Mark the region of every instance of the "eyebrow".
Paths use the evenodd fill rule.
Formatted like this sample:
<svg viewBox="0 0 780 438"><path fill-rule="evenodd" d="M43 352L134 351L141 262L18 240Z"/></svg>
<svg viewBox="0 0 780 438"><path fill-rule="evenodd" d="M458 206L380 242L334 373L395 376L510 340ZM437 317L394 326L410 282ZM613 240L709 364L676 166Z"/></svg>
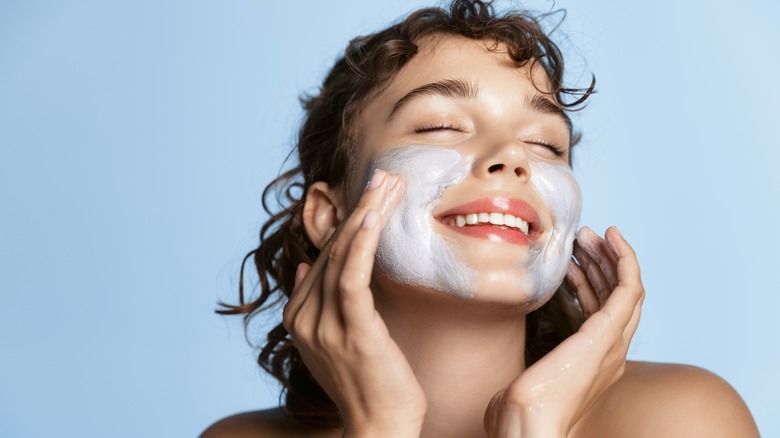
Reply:
<svg viewBox="0 0 780 438"><path fill-rule="evenodd" d="M398 100L394 105L388 117L388 122L405 105L414 100L422 96L429 95L436 95L445 97L465 99L474 99L478 95L479 89L477 85L471 82L460 79L445 79L420 86L410 91ZM562 108L551 100L542 94L528 94L526 97L526 103L533 110L545 114L553 115L559 118L568 128L570 135L573 131L573 124L570 118Z"/></svg>
<svg viewBox="0 0 780 438"><path fill-rule="evenodd" d="M526 96L526 101L530 108L541 113L553 115L559 117L565 124L568 128L570 136L573 130L573 125L571 119L561 107L548 98L541 94L529 95Z"/></svg>
<svg viewBox="0 0 780 438"><path fill-rule="evenodd" d="M424 95L436 95L445 97L465 99L472 99L476 97L478 93L478 87L473 83L459 79L447 79L422 85L410 91L395 103L388 117L389 121L399 109L410 102Z"/></svg>

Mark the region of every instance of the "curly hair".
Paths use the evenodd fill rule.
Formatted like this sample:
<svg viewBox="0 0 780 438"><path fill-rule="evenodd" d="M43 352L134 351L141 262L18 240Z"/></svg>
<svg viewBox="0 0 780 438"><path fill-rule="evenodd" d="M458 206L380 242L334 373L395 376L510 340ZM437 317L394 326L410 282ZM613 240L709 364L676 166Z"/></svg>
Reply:
<svg viewBox="0 0 780 438"><path fill-rule="evenodd" d="M314 263L320 252L309 239L304 229L301 216L307 190L314 182L323 181L334 187L343 188L350 175L351 158L357 145L350 127L370 96L388 84L405 64L417 54L420 39L437 35L452 35L491 42L508 48L508 55L518 66L537 61L547 74L551 88L548 93L564 110L571 111L580 109L594 89L595 77L587 88L566 88L563 81L564 65L561 51L542 28L540 22L550 14L535 16L525 12L512 12L498 16L490 2L475 0L453 0L448 10L436 7L417 10L401 21L381 31L353 39L330 71L317 94L301 98L306 115L297 140L298 165L280 175L267 186L263 193L263 207L270 217L261 228L259 246L244 257L240 270L238 304L219 303L218 314L243 316L246 329L253 318L287 299L292 292L296 268L301 263ZM280 382L283 388L284 410L294 418L313 426L334 427L341 424L338 409L307 369L284 327L280 323L268 332L267 339L258 356L258 364ZM565 281L549 302L527 316L526 363L532 364L577 330L585 319ZM251 259L259 276L259 295L249 298L245 297L244 272ZM276 209L268 205L274 195L281 206ZM577 143L578 135L572 135L571 144Z"/></svg>

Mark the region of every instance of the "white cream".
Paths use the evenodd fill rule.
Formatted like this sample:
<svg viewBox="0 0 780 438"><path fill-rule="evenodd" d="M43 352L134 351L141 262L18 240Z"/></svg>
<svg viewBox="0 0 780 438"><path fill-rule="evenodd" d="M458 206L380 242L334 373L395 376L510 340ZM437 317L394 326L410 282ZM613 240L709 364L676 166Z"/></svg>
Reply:
<svg viewBox="0 0 780 438"><path fill-rule="evenodd" d="M369 169L369 177L377 167L400 176L405 181L404 195L389 218L381 235L377 257L377 264L380 270L397 283L422 286L464 297L474 296L473 271L464 264L454 246L432 230L431 213L444 189L461 181L471 171L471 163L462 158L458 152L447 148L410 146L392 149L381 154Z"/></svg>
<svg viewBox="0 0 780 438"><path fill-rule="evenodd" d="M381 154L369 169L368 178L377 167L401 176L405 183L404 195L389 218L381 236L377 257L377 266L387 276L400 284L417 285L463 297L473 297L478 286L477 273L466 265L459 248L449 239L445 239L433 230L431 213L445 189L462 181L472 169L472 162L454 150L440 147L409 146L395 148ZM531 171L530 183L553 215L553 224L529 249L528 256L516 266L524 271L521 276L525 281L516 287L524 289L529 298L529 304L537 307L547 301L563 280L571 257L573 241L580 217L581 201L579 186L568 166L534 159L528 163ZM460 226L458 220L470 225L479 222L506 223L507 218L483 212L456 219L455 226Z"/></svg>
<svg viewBox="0 0 780 438"><path fill-rule="evenodd" d="M531 182L537 193L550 210L553 217L553 227L546 232L542 239L530 248L529 263L527 267L529 273L527 280L532 283L525 286L535 291L533 301L542 303L547 301L557 289L564 279L571 257L573 245L581 214L581 194L579 186L570 168L564 165L538 160L530 160Z"/></svg>

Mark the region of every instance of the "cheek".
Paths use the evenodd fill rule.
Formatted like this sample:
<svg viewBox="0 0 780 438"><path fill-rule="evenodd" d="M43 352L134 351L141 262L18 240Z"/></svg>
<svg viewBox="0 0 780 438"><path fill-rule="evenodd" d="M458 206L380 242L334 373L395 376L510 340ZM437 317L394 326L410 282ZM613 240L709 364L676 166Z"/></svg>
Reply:
<svg viewBox="0 0 780 438"><path fill-rule="evenodd" d="M533 250L531 265L529 270L536 285L537 295L552 295L564 279L571 257L576 230L578 226L581 213L581 195L579 187L571 171L567 166L535 162L531 164L532 183L540 197L550 210L553 221L552 227L540 245Z"/></svg>
<svg viewBox="0 0 780 438"><path fill-rule="evenodd" d="M566 166L544 162L531 162L531 182L538 195L550 211L553 221L552 226L553 232L566 237L573 237L579 222L581 211L581 192L578 184L570 168Z"/></svg>
<svg viewBox="0 0 780 438"><path fill-rule="evenodd" d="M383 230L377 255L377 268L386 276L396 283L414 286L421 286L462 296L472 296L472 271L464 265L452 248L432 228L432 212L444 189L461 181L470 171L471 165L457 152L446 148L411 146L395 148L380 155L369 169L369 176L377 167L401 176L405 182L404 196L390 216Z"/></svg>

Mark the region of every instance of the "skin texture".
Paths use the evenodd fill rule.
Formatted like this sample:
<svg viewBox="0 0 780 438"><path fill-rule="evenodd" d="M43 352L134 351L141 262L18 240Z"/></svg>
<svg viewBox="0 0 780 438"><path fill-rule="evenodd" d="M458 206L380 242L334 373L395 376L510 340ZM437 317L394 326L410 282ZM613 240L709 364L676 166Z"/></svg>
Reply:
<svg viewBox="0 0 780 438"><path fill-rule="evenodd" d="M203 437L277 436L282 437L603 437L758 437L748 409L730 386L705 370L684 366L625 362L625 356L639 319L644 293L635 252L614 227L601 236L586 228L579 232L567 276L589 318L580 330L527 370L524 365L525 316L530 309L528 292L514 288L508 270L527 255L529 247L465 236L441 226L436 230L464 251L464 263L482 274L481 289L468 300L422 287L397 284L374 267L374 256L383 224L403 193L404 182L385 172L377 172L367 190L357 181L343 193L317 182L308 191L303 217L307 233L324 254L311 266L301 264L283 321L309 368L340 409L346 427L342 430L313 429L300 425L272 410L245 414L222 420L204 432ZM530 66L516 67L503 53L487 51L484 43L451 36L420 42L420 52L362 112L357 130L363 145L356 167L364 171L379 154L399 145L431 144L456 149L475 163L469 176L445 190L432 215L485 196L522 198L538 212L541 230L550 229L553 215L530 185L530 159L567 164L569 129L558 116L533 109L527 102L547 86L544 74ZM409 91L424 84L447 78L473 83L479 91L469 98L424 94L408 102L390 117L394 104ZM551 143L564 151L559 157L548 148Z"/></svg>

